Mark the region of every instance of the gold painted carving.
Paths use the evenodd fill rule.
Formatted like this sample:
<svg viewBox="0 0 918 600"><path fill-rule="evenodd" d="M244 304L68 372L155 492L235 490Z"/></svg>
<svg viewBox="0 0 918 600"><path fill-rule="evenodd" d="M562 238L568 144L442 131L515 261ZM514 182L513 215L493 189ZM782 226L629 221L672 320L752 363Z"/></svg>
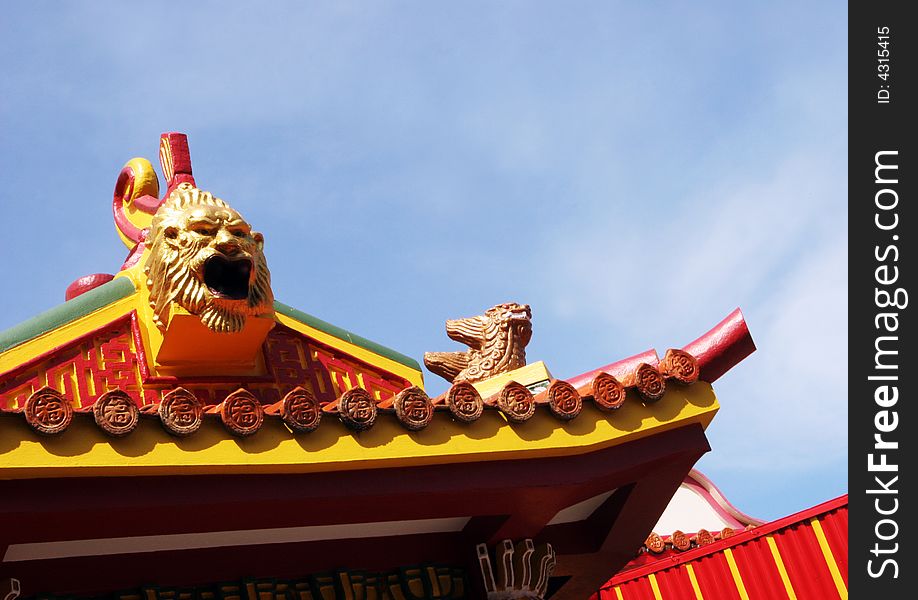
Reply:
<svg viewBox="0 0 918 600"><path fill-rule="evenodd" d="M270 284L270 276L263 251L263 235L253 231L241 215L220 199L187 183L182 183L172 192L154 215L147 243L151 251L144 266L156 325L164 330L168 322L170 306L174 303L197 316L206 327L217 333L230 333L242 330L248 316L271 314L273 310L273 295Z"/></svg>
<svg viewBox="0 0 918 600"><path fill-rule="evenodd" d="M531 338L531 311L528 304L506 303L491 307L481 316L446 321L447 336L470 347L468 352L427 352L424 356L424 361L429 370L451 382L466 381L474 383L485 380L505 372L526 366L525 348Z"/></svg>

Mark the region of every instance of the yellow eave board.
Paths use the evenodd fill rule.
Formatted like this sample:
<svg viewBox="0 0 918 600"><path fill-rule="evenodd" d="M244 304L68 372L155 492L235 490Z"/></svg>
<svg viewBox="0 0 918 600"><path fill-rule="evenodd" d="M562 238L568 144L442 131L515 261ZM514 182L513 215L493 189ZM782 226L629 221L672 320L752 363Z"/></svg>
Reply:
<svg viewBox="0 0 918 600"><path fill-rule="evenodd" d="M646 406L630 394L622 409L605 414L586 401L582 414L570 423L557 420L543 406L531 420L521 424L509 424L497 411L487 410L481 419L469 425L453 422L447 413L437 413L431 425L418 433L405 430L391 414L381 414L372 429L357 434L348 430L332 415L325 415L319 428L312 433L294 435L273 418L254 436L242 439L232 437L217 420L208 419L198 432L183 440L169 436L155 419L144 419L137 430L121 440L107 437L88 419L75 419L70 428L57 436L41 437L30 430L20 415L0 416L0 479L76 476L265 473L303 473L354 469L383 468L583 454L694 423L707 427L719 406L710 384L700 382L688 387L672 387L660 401Z"/></svg>

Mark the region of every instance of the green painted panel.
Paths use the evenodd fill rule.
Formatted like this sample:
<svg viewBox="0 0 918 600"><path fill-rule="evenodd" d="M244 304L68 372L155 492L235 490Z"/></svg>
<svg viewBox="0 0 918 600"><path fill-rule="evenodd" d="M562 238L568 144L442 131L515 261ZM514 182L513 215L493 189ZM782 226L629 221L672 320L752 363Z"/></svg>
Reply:
<svg viewBox="0 0 918 600"><path fill-rule="evenodd" d="M0 332L0 353L10 349L91 313L130 295L136 291L132 282L127 277L120 277L104 284L4 331Z"/></svg>
<svg viewBox="0 0 918 600"><path fill-rule="evenodd" d="M414 359L389 348L355 334L277 301L274 304L275 311L309 326L370 351L421 372L420 364Z"/></svg>

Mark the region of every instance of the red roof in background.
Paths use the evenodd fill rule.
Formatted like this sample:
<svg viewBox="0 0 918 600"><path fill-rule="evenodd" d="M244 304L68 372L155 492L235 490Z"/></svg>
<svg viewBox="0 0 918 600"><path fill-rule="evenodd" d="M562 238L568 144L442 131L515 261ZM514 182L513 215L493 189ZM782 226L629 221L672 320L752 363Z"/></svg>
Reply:
<svg viewBox="0 0 918 600"><path fill-rule="evenodd" d="M598 598L602 600L666 600L670 599L747 600L756 598L825 599L848 598L848 496L844 495L809 509L721 540L712 544L677 554L667 554L645 565L619 573L601 588Z"/></svg>

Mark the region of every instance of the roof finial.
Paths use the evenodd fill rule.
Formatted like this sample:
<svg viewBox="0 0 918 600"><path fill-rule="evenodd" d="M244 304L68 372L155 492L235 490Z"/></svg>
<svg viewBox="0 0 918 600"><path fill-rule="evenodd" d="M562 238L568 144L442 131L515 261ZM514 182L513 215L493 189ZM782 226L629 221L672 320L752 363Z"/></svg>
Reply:
<svg viewBox="0 0 918 600"><path fill-rule="evenodd" d="M180 183L188 183L195 186L192 170L188 140L185 134L177 132L169 132L161 134L160 153L160 159L167 190L162 198L167 198Z"/></svg>

